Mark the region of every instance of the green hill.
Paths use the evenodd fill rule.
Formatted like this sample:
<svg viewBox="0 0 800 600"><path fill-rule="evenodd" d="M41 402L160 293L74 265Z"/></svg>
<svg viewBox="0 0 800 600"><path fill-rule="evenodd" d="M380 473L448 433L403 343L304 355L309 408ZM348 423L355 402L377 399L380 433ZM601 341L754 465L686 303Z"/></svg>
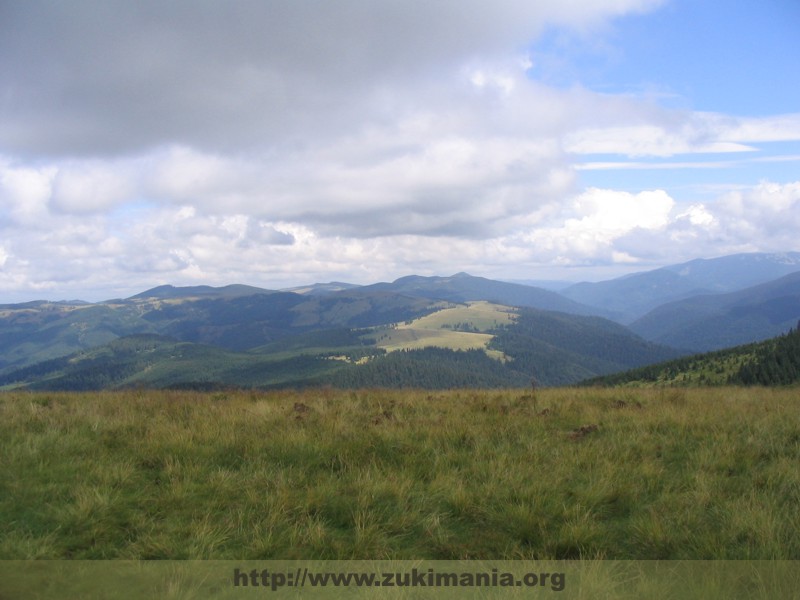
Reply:
<svg viewBox="0 0 800 600"><path fill-rule="evenodd" d="M684 348L697 352L716 350L768 339L786 331L800 319L800 271L773 281L730 293L697 296L683 300L662 305L629 325L630 329L646 339L678 348Z"/></svg>
<svg viewBox="0 0 800 600"><path fill-rule="evenodd" d="M342 367L339 362L319 355L301 354L255 354L230 351L208 345L184 342L156 335L136 335L117 339L106 345L19 369L0 376L0 387L76 391L135 387L204 389L219 387L276 387L300 384Z"/></svg>
<svg viewBox="0 0 800 600"><path fill-rule="evenodd" d="M435 389L462 387L494 388L528 386L533 376L543 386L573 384L585 378L618 371L675 356L676 351L646 342L617 324L598 317L586 317L476 302L465 305L441 304L440 309L420 318L369 328L296 329L296 333L246 351L236 351L218 346L151 334L136 335L116 339L107 344L6 372L0 378L0 387L13 388L68 390L114 389L135 386L158 388L176 387L204 389L218 387L272 388L329 385L340 387L411 387ZM339 315L325 314L325 322L358 320L360 313L343 310ZM314 318L321 313L315 309L308 314ZM217 314L215 324L225 323Z"/></svg>
<svg viewBox="0 0 800 600"><path fill-rule="evenodd" d="M588 385L624 385L637 386L670 385L686 386L691 385L759 385L768 386L791 385L800 383L800 322L797 329L792 329L786 334L761 342L743 345L727 349L689 356L612 375L590 379L582 383Z"/></svg>
<svg viewBox="0 0 800 600"><path fill-rule="evenodd" d="M154 334L170 337L180 341L211 345L231 351L245 351L303 333L318 330L367 327L416 318L437 310L441 301L376 291L363 293L345 291L324 296L307 296L285 292L271 292L245 286L175 288L171 286L163 286L127 299L94 304L37 302L0 306L0 374L107 344L118 338L140 334Z"/></svg>

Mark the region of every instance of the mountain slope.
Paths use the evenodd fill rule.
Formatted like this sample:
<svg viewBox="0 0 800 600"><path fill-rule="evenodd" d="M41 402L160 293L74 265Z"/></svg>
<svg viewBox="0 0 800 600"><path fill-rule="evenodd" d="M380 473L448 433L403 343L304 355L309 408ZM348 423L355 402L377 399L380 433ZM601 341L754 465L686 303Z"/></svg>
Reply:
<svg viewBox="0 0 800 600"><path fill-rule="evenodd" d="M311 330L300 330L250 352L237 352L206 344L193 343L154 335L141 335L116 339L106 345L7 372L0 377L0 386L52 389L85 390L141 385L151 387L274 387L315 385L417 387L440 388L468 386L487 387L525 387L533 376L543 386L571 384L591 376L614 372L676 356L677 352L645 342L625 328L605 319L521 308L491 315L486 307L455 309L450 306L417 323L449 332L449 342L455 336L474 336L477 325L483 327L491 349L458 350L426 347L388 352L381 347L380 328ZM413 327L414 320L401 323Z"/></svg>
<svg viewBox="0 0 800 600"><path fill-rule="evenodd" d="M787 330L800 318L800 271L774 281L731 293L698 296L664 305L652 311L630 325L631 330L649 340L674 347L703 351L719 349L761 340L778 335Z"/></svg>
<svg viewBox="0 0 800 600"><path fill-rule="evenodd" d="M36 302L0 307L0 373L105 344L122 336L149 333L172 337L180 341L209 344L236 351L248 350L298 333L318 329L365 327L415 318L436 310L440 301L380 291L362 292L341 291L320 296L271 291L243 286L177 288L170 286L161 286L126 299L94 304Z"/></svg>
<svg viewBox="0 0 800 600"><path fill-rule="evenodd" d="M584 315L600 315L605 311L586 306L566 298L555 292L529 286L492 280L463 273L459 273L449 277L426 277L413 275L401 278L391 283L380 283L362 287L362 291L376 290L387 291L413 296L439 299L454 302L483 301L512 306L528 307Z"/></svg>
<svg viewBox="0 0 800 600"><path fill-rule="evenodd" d="M520 309L517 321L512 325L500 328L491 347L512 357L512 368L535 378L541 385L567 385L595 375L615 372L680 356L679 351L645 341L621 325L600 317L577 316L532 309Z"/></svg>
<svg viewBox="0 0 800 600"><path fill-rule="evenodd" d="M260 294L271 294L275 291L246 285L238 284L232 284L223 287L201 286L192 286L178 287L170 285L165 285L153 288L131 297L130 300L140 300L153 298L160 299L197 298L205 297L230 298Z"/></svg>
<svg viewBox="0 0 800 600"><path fill-rule="evenodd" d="M0 371L66 355L76 351L104 344L122 336L155 332L155 328L141 318L135 310L104 305L65 303L34 302L17 305L6 305L0 311Z"/></svg>
<svg viewBox="0 0 800 600"><path fill-rule="evenodd" d="M698 295L733 292L777 279L800 270L800 252L779 254L754 253L733 255L712 259L699 259L650 271L601 282L576 284L560 291L562 295L575 301L601 309L611 311L615 319L623 323L630 323L663 304Z"/></svg>
<svg viewBox="0 0 800 600"><path fill-rule="evenodd" d="M276 357L233 352L212 346L183 342L157 335L137 335L117 339L103 346L22 368L0 376L0 385L15 388L79 391L114 389L133 386L160 388L179 387L201 389L230 386L241 387L262 387L295 385L342 367L338 362L307 355Z"/></svg>
<svg viewBox="0 0 800 600"><path fill-rule="evenodd" d="M676 386L701 385L790 385L800 383L800 322L797 329L791 330L786 334L760 342L685 357L583 382L584 385Z"/></svg>

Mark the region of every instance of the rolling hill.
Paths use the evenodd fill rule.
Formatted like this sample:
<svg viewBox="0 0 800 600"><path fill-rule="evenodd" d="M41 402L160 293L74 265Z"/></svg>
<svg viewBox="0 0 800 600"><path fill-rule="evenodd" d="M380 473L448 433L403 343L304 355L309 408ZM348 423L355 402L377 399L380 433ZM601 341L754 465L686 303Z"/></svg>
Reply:
<svg viewBox="0 0 800 600"><path fill-rule="evenodd" d="M526 387L534 375L540 385L561 385L675 356L675 351L648 343L619 325L604 319L477 302L461 305L447 303L424 316L374 327L302 330L246 352L150 334L123 337L94 348L5 372L0 377L0 387L13 388L83 390L137 386L209 388L220 387L300 387L310 385L331 385L349 387Z"/></svg>
<svg viewBox="0 0 800 600"><path fill-rule="evenodd" d="M124 300L116 300L95 304L34 302L0 307L0 373L95 347L125 336L140 334L156 334L182 341L214 345L231 351L243 351L300 333L320 329L366 327L414 318L434 311L441 305L441 301L377 291L353 293L348 290L320 296L262 290L245 286L228 286L224 288L179 288L161 286Z"/></svg>
<svg viewBox="0 0 800 600"><path fill-rule="evenodd" d="M615 374L591 379L581 383L587 385L614 386L618 385L635 386L741 385L775 386L800 384L800 322L797 327L785 334L763 341L706 353L692 355Z"/></svg>
<svg viewBox="0 0 800 600"><path fill-rule="evenodd" d="M714 350L766 339L786 331L800 319L800 271L767 283L730 293L698 296L660 306L643 317L630 324L630 329L648 340L678 348L684 348L696 351Z"/></svg>
<svg viewBox="0 0 800 600"><path fill-rule="evenodd" d="M158 335L144 334L120 338L101 346L15 370L0 376L0 387L39 390L82 391L131 387L211 389L223 387L270 387L299 384L309 378L319 376L338 367L335 362L319 357L305 355L287 356L257 355L226 350L213 346L179 341Z"/></svg>
<svg viewBox="0 0 800 600"><path fill-rule="evenodd" d="M502 282L470 275L466 273L459 273L449 277L426 277L413 275L401 278L391 283L380 283L362 287L360 290L380 290L418 297L433 298L455 302L463 302L483 300L503 305L526 307L583 315L605 315L606 311L581 304L554 292L526 285Z"/></svg>
<svg viewBox="0 0 800 600"><path fill-rule="evenodd" d="M279 291L244 285L179 287L163 285L128 298L97 303L45 301L0 305L0 374L6 386L141 385L160 387L175 385L221 385L266 387L288 385L351 385L498 386L523 384L533 376L543 385L562 385L690 354L766 339L784 332L800 318L800 271L735 292L702 294L663 303L627 327L597 314L607 308L639 306L701 289L728 289L797 266L798 253L781 255L740 255L679 265L595 285L592 289L607 296L593 299L594 309L552 291L458 273L449 277L406 276L390 283L357 286L335 282ZM160 340L148 353L127 351L144 339Z"/></svg>
<svg viewBox="0 0 800 600"><path fill-rule="evenodd" d="M654 270L596 283L580 283L560 290L560 294L577 302L607 311L616 320L625 324L629 324L661 305L695 296L733 292L777 279L800 270L800 253L791 252L780 254L752 253L731 255L712 259L699 259Z"/></svg>

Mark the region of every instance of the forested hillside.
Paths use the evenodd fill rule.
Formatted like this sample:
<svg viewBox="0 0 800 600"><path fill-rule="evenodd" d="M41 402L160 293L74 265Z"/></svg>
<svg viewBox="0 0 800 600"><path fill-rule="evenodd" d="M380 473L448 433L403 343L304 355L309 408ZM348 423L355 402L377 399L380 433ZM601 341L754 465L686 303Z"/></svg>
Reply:
<svg viewBox="0 0 800 600"><path fill-rule="evenodd" d="M491 346L513 358L513 368L544 385L562 385L571 384L596 374L606 374L679 356L679 352L673 349L648 342L634 335L624 327L600 317L581 317L531 309L520 309L514 326L499 327Z"/></svg>
<svg viewBox="0 0 800 600"><path fill-rule="evenodd" d="M762 342L744 345L722 350L689 356L620 373L588 380L583 384L592 385L680 385L755 385L770 386L793 385L800 383L800 322L798 327L783 335Z"/></svg>
<svg viewBox="0 0 800 600"><path fill-rule="evenodd" d="M752 357L741 366L735 377L730 378L730 382L746 385L786 385L800 382L800 322L798 327L785 335L756 346Z"/></svg>

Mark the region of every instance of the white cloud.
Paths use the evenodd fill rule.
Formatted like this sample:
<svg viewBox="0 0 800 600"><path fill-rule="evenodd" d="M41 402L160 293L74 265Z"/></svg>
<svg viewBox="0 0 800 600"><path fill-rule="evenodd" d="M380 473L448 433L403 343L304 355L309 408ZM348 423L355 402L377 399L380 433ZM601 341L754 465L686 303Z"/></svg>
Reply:
<svg viewBox="0 0 800 600"><path fill-rule="evenodd" d="M547 223L538 225L534 229L519 236L515 244L530 246L531 257L536 256L543 262L550 260L566 264L581 264L587 261L612 262L621 257L625 263L631 260L627 253L622 253L615 249L616 240L635 230L657 231L666 227L670 221L670 215L675 205L674 200L661 190L647 191L637 194L605 189L590 189L578 196Z"/></svg>
<svg viewBox="0 0 800 600"><path fill-rule="evenodd" d="M754 142L800 141L800 114L779 115L766 118L734 117L710 113L660 112L652 115L652 123L633 123L621 125L612 123L607 126L582 129L565 135L565 150L577 154L615 154L633 157L651 156L666 157L683 154L747 152L755 151ZM645 116L641 113L626 116L619 112L617 118L639 119Z"/></svg>
<svg viewBox="0 0 800 600"><path fill-rule="evenodd" d="M34 167L16 166L0 160L0 206L2 206L4 215L0 213L0 224L4 217L11 220L11 225L36 227L48 213L52 184L57 168L51 167L38 168Z"/></svg>
<svg viewBox="0 0 800 600"><path fill-rule="evenodd" d="M125 169L113 164L106 164L95 161L89 161L72 165L67 165L57 170L53 179L50 195L50 206L57 211L75 214L105 211L131 198L133 191L130 176L124 172Z"/></svg>
<svg viewBox="0 0 800 600"><path fill-rule="evenodd" d="M545 264L608 264L672 258L681 251L695 256L754 244L755 235L770 235L769 243L787 242L798 208L792 186L746 188L704 204L644 186L638 193L581 187L581 168L653 168L652 163L619 160L576 166L576 156L599 153L644 157L752 151L754 143L800 139L800 115L747 118L663 108L651 97L599 94L577 86L562 90L532 79L529 43L546 27L555 25L590 33L615 16L651 10L661 3L649 0L374 2L299 3L238 0L226 3L105 2L47 3L38 11L23 3L6 6L0 24L0 209L5 289L101 290L122 281L131 293L157 283L250 283L271 287L327 279L373 281L415 272L430 274L464 270L510 275Z"/></svg>
<svg viewBox="0 0 800 600"><path fill-rule="evenodd" d="M348 235L324 236L300 222L268 221L243 214L211 215L180 205L145 207L123 224L106 215L61 215L56 229L4 230L2 281L7 293L18 289L44 295L85 296L85 290L97 290L91 300L135 293L159 283L220 285L239 281L266 287L287 287L304 282L339 279L364 283L392 279L413 272L428 275L453 273L461 270L498 277L522 277L554 266L611 265L634 267L644 264L669 264L697 257L752 250L782 250L795 247L800 213L800 182L784 185L767 183L723 195L715 201L684 206L662 191L654 190L634 194L606 189L591 189L562 204L556 200L525 215L514 226L479 240L465 237L393 234L371 237ZM108 281L115 282L114 291L108 290Z"/></svg>
<svg viewBox="0 0 800 600"><path fill-rule="evenodd" d="M776 251L780 250L781 246L791 248L797 244L797 233L800 229L800 182L785 184L763 182L754 188L732 192L720 198L718 210L720 217L728 223L730 230L729 234L743 241L745 240Z"/></svg>
<svg viewBox="0 0 800 600"><path fill-rule="evenodd" d="M384 106L375 103L375 94L390 96L436 84L475 60L485 63L521 52L547 24L588 28L616 15L651 9L660 3L652 0L580 0L549 2L460 0L391 2L348 0L332 3L308 3L291 0L238 0L226 4L145 0L134 5L120 0L98 7L92 2L48 3L40 10L25 4L6 6L0 25L0 72L4 72L4 110L0 120L0 151L68 154L79 153L136 152L168 142L215 151L297 142L340 135L371 119L380 119Z"/></svg>
<svg viewBox="0 0 800 600"><path fill-rule="evenodd" d="M633 125L629 126L588 129L566 136L565 147L568 152L579 154L618 154L633 157L651 156L666 157L678 154L701 153L722 153L755 151L754 147L721 139L699 136L688 127L676 130L656 125Z"/></svg>

